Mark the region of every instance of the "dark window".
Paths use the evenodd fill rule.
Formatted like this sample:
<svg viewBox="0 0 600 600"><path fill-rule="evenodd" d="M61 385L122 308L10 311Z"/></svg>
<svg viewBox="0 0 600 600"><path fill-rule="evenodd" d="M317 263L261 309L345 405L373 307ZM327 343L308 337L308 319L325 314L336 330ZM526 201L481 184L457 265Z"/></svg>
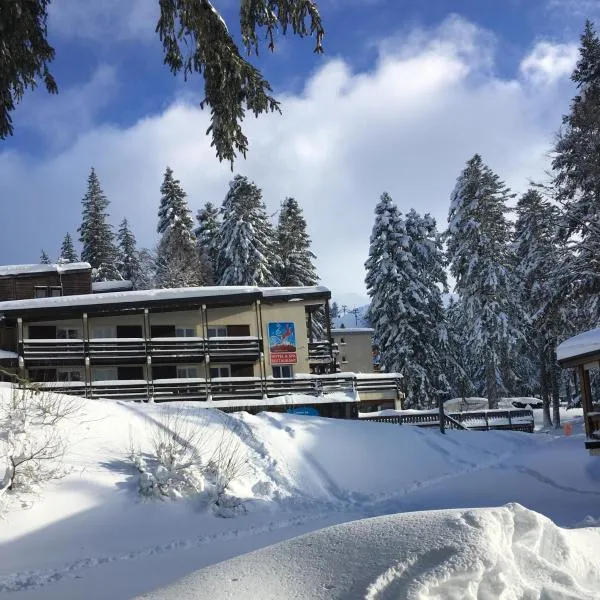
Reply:
<svg viewBox="0 0 600 600"><path fill-rule="evenodd" d="M153 379L173 379L177 378L177 367L174 365L152 365L152 371Z"/></svg>
<svg viewBox="0 0 600 600"><path fill-rule="evenodd" d="M28 329L29 329L29 339L56 339L56 326L38 325L30 325Z"/></svg>
<svg viewBox="0 0 600 600"><path fill-rule="evenodd" d="M227 337L235 337L250 336L250 325L228 325L227 328Z"/></svg>
<svg viewBox="0 0 600 600"><path fill-rule="evenodd" d="M127 366L125 367L118 367L117 371L118 373L118 380L139 380L144 379L143 368L142 366Z"/></svg>
<svg viewBox="0 0 600 600"><path fill-rule="evenodd" d="M231 377L252 377L254 374L253 370L253 366L249 364L231 364Z"/></svg>
<svg viewBox="0 0 600 600"><path fill-rule="evenodd" d="M50 288L50 294L48 294L52 297L58 297L62 296L62 288L59 286L54 286Z"/></svg>
<svg viewBox="0 0 600 600"><path fill-rule="evenodd" d="M49 293L48 294L49 291L47 287L43 286L35 286L34 289L34 298L44 298L48 297Z"/></svg>
<svg viewBox="0 0 600 600"><path fill-rule="evenodd" d="M56 369L29 369L28 374L31 381L41 382L45 382L56 381L57 377Z"/></svg>
<svg viewBox="0 0 600 600"><path fill-rule="evenodd" d="M293 378L293 367L289 365L273 365L273 376L276 378Z"/></svg>
<svg viewBox="0 0 600 600"><path fill-rule="evenodd" d="M151 337L175 337L175 325L151 325Z"/></svg>
<svg viewBox="0 0 600 600"><path fill-rule="evenodd" d="M117 325L116 330L117 338L143 338L142 325Z"/></svg>

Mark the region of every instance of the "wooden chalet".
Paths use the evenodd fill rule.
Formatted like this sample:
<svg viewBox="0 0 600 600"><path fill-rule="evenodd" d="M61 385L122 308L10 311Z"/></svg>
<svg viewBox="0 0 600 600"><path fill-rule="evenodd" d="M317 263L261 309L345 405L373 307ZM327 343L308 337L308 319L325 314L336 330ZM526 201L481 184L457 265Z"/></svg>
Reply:
<svg viewBox="0 0 600 600"><path fill-rule="evenodd" d="M267 288L226 286L128 291L99 291L123 289L119 283L92 288L89 265L42 265L43 269L36 280L35 268L28 264L24 270L31 281L29 298L10 298L0 302L0 364L42 387L92 398L117 398L143 401L194 400L227 409L266 410L295 410L309 407L296 406L294 393L311 395L310 411L327 416L351 417L357 415L359 400L367 402L379 399L395 402L400 400L398 376L394 375L339 373L337 347L332 338L329 314L330 291L324 287ZM323 313L325 317L325 334L318 340L314 335L313 320ZM41 277L52 283L58 275L60 286L47 283L48 294L37 293ZM79 277L79 288L67 281L72 277ZM13 266L12 277L25 276Z"/></svg>
<svg viewBox="0 0 600 600"><path fill-rule="evenodd" d="M590 381L590 371L600 369L600 327L580 334L568 339L559 345L557 349L557 358L559 365L563 368L571 368L576 370L580 382L581 398L581 404L583 409L586 435L585 447L594 455L600 455L600 398L593 397Z"/></svg>

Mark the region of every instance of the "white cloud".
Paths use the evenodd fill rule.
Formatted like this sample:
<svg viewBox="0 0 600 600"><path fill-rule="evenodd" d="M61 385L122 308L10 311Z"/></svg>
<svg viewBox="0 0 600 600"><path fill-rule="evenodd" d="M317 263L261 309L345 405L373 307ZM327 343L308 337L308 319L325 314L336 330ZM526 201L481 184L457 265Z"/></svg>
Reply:
<svg viewBox="0 0 600 600"><path fill-rule="evenodd" d="M555 44L545 41L540 41L535 46L531 52L522 61L520 66L522 74L536 83L553 83L571 74L576 64L578 57L578 46L575 44Z"/></svg>
<svg viewBox="0 0 600 600"><path fill-rule="evenodd" d="M154 0L93 0L92 2L80 0L53 0L49 6L49 16L48 23L50 31L71 38L86 38L98 42L114 43L114 41L127 39L144 40L154 39L156 23L158 19L158 2Z"/></svg>
<svg viewBox="0 0 600 600"><path fill-rule="evenodd" d="M426 35L398 36L381 47L381 54L373 71L356 73L342 59L324 60L323 65L307 82L301 94L282 96L284 114L248 119L245 126L250 142L249 160L236 163L236 171L246 174L262 187L270 212L275 212L285 195L294 195L305 209L323 283L337 292L363 292L363 264L367 254L375 204L384 190L389 192L402 210L430 211L444 228L449 195L466 160L477 151L516 191L524 191L529 177L542 177L547 164L545 155L571 94L563 85L539 88L525 79L501 80L491 75L489 55L489 37L471 24L454 18ZM231 176L228 165L218 163L205 135L209 116L188 102L179 101L160 114L152 115L124 130L102 125L83 134L67 149L47 161L34 162L13 153L0 155L0 194L19 200L7 204L3 216L6 222L18 224L20 239L0 238L0 254L12 262L36 260L39 246L55 252L66 230L74 232L80 220L80 203L89 167L95 165L110 201L114 224L127 215L142 245L153 244L160 184L165 165L169 164L183 183L194 212L207 201L221 203Z"/></svg>

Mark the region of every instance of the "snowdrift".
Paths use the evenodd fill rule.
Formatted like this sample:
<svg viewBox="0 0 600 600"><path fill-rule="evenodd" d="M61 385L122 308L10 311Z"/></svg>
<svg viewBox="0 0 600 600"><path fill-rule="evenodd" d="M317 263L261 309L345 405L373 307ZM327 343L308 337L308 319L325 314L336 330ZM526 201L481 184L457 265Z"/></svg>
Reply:
<svg viewBox="0 0 600 600"><path fill-rule="evenodd" d="M188 600L238 598L261 600L288 598L312 600L342 598L347 600L356 599L456 600L545 598L600 599L600 529L561 530L548 519L517 504L500 508L463 511L455 510L394 515L342 524L296 538L204 569L167 588L142 596L146 600Z"/></svg>

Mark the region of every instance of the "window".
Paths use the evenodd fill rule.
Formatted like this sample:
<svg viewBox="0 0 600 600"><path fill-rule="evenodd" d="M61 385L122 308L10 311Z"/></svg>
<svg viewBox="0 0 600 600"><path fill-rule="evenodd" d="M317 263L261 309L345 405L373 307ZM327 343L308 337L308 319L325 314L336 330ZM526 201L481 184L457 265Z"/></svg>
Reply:
<svg viewBox="0 0 600 600"><path fill-rule="evenodd" d="M348 362L346 356L342 356L341 362L343 363L347 363Z"/></svg>
<svg viewBox="0 0 600 600"><path fill-rule="evenodd" d="M48 294L52 297L58 297L62 296L62 288L59 286L52 286L54 287L50 287L50 294Z"/></svg>
<svg viewBox="0 0 600 600"><path fill-rule="evenodd" d="M35 286L34 289L34 297L37 298L44 298L48 297L48 288L44 286Z"/></svg>
<svg viewBox="0 0 600 600"><path fill-rule="evenodd" d="M95 367L93 370L93 381L112 381L117 379L117 371L116 367Z"/></svg>
<svg viewBox="0 0 600 600"><path fill-rule="evenodd" d="M82 377L80 370L67 369L57 369L57 381L62 382L82 382Z"/></svg>
<svg viewBox="0 0 600 600"><path fill-rule="evenodd" d="M290 365L273 365L273 376L276 378L293 378L293 367Z"/></svg>
<svg viewBox="0 0 600 600"><path fill-rule="evenodd" d="M227 337L227 327L209 327L208 330L208 337Z"/></svg>
<svg viewBox="0 0 600 600"><path fill-rule="evenodd" d="M340 337L340 345L344 345L346 344L345 340L346 339L342 337L341 339Z"/></svg>
<svg viewBox="0 0 600 600"><path fill-rule="evenodd" d="M79 335L79 330L76 328L57 328L56 333L56 339L78 339Z"/></svg>
<svg viewBox="0 0 600 600"><path fill-rule="evenodd" d="M175 336L178 337L194 337L196 336L196 332L194 328L188 327L177 327L175 330Z"/></svg>
<svg viewBox="0 0 600 600"><path fill-rule="evenodd" d="M229 365L222 365L220 366L214 366L210 368L210 374L211 378L224 378L231 377L231 370Z"/></svg>
<svg viewBox="0 0 600 600"><path fill-rule="evenodd" d="M122 367L117 367L117 380L140 380L144 379L144 371L142 366L124 366Z"/></svg>
<svg viewBox="0 0 600 600"><path fill-rule="evenodd" d="M116 337L115 332L115 328L112 326L94 326L93 329L93 333L92 338L112 338Z"/></svg>
<svg viewBox="0 0 600 600"><path fill-rule="evenodd" d="M177 366L177 378L181 379L188 378L198 378L198 371L197 367L193 366Z"/></svg>

